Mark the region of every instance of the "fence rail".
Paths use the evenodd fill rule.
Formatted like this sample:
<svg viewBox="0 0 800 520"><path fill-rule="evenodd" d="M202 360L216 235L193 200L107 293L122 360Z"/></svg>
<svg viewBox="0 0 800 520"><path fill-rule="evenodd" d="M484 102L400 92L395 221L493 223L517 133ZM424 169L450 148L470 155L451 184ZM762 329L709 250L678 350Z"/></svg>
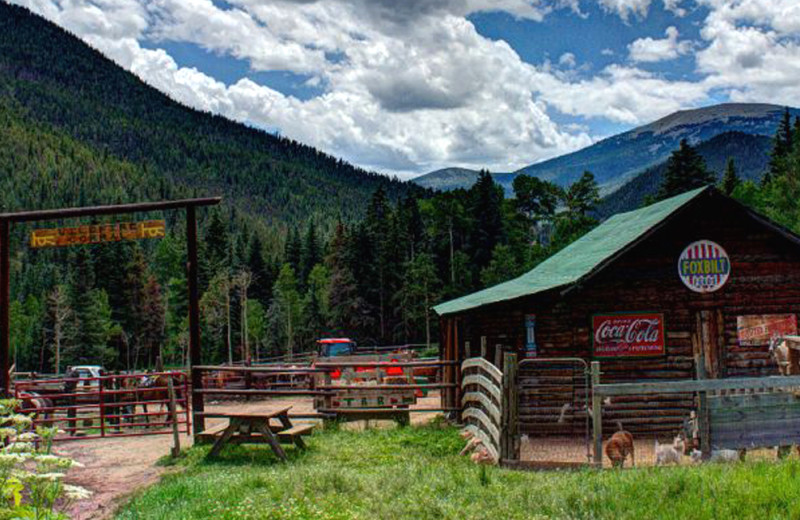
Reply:
<svg viewBox="0 0 800 520"><path fill-rule="evenodd" d="M211 395L248 398L253 396L313 398L315 413L290 414L294 417L339 418L398 418L401 422L406 421L409 413L422 413L457 410L453 408L415 407L417 399L431 391L443 391L456 388L458 384L439 381L444 367L451 366L456 362L431 359L402 361L398 360L374 360L354 361L350 358L346 361L322 361L302 365L298 363L284 365L230 366L201 365L193 367L204 384L193 390L196 397ZM204 418L215 416L201 408L194 412L195 434L204 429Z"/></svg>
<svg viewBox="0 0 800 520"><path fill-rule="evenodd" d="M504 423L506 419L503 404L503 385L504 375L498 368L484 358L476 357L465 360L461 366L462 379L461 384L464 393L461 397L463 408L461 417L465 424L465 429L482 442L492 457L498 461L503 458L505 434L506 430Z"/></svg>
<svg viewBox="0 0 800 520"><path fill-rule="evenodd" d="M174 432L166 427L175 425L184 426L188 435L191 423L188 404L189 388L186 374L182 372L160 372L149 374L129 374L79 378L57 378L17 381L14 386L14 398L18 400L23 411L34 414L34 425L57 426L65 433L57 435L56 440L65 440L169 434ZM150 407L158 407L155 412Z"/></svg>
<svg viewBox="0 0 800 520"><path fill-rule="evenodd" d="M797 394L800 384L800 376L777 376L746 378L706 379L650 382L600 384L600 363L592 362L594 443L594 464L602 465L602 399L618 396L690 394L698 394L695 430L699 433L701 450L704 457L708 457L713 449L741 449L780 446L800 444L800 399Z"/></svg>

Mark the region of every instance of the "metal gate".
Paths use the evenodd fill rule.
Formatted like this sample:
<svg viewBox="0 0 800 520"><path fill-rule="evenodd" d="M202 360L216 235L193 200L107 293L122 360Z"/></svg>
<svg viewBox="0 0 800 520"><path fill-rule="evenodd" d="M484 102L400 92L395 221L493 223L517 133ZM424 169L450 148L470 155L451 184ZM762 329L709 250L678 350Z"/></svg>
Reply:
<svg viewBox="0 0 800 520"><path fill-rule="evenodd" d="M518 404L518 432L520 436L519 459L524 462L544 466L560 466L581 465L591 463L591 392L589 367L585 360L578 358L538 358L522 360L518 366L517 382Z"/></svg>
<svg viewBox="0 0 800 520"><path fill-rule="evenodd" d="M186 373L180 372L160 372L148 374L111 375L96 377L64 378L17 381L14 386L14 398L20 401L21 412L33 414L34 426L57 426L61 432L56 436L56 440L64 440L153 435L172 433L172 425L177 424L189 434L190 430L190 415L188 403L189 389ZM170 410L174 405L175 409L174 417Z"/></svg>

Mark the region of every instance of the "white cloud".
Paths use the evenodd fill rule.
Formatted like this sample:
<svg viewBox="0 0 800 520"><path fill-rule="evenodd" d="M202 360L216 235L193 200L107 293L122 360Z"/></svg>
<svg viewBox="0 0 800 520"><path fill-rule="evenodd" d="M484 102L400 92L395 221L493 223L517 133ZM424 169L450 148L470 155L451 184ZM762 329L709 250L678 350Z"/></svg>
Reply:
<svg viewBox="0 0 800 520"><path fill-rule="evenodd" d="M710 92L727 92L731 99L793 103L800 97L800 8L797 0L693 0L710 13L702 23L701 45L680 40L677 28L670 26L664 39L642 38L629 45L630 62L613 64L596 73L579 66L574 52L562 53L557 63L526 64L507 43L482 37L466 16L477 11L500 10L537 22L555 9L570 9L582 17L577 0L272 0L228 0L226 8L207 0L16 0L72 31L152 85L185 104L280 132L369 168L392 173L418 173L452 164L506 171L585 146L592 140L583 124L558 126L549 115L552 110L585 119L598 119L633 125L648 122L674 111L708 102ZM303 101L245 78L227 85L195 69L180 66L165 50L142 48L142 40L192 42L212 52L246 61L253 70L283 70L298 73L323 94ZM701 79L677 81L639 69L636 65L694 54ZM602 8L630 22L647 16L653 0L598 0ZM680 16L689 6L689 0L660 0L666 9ZM623 53L601 52L624 61Z"/></svg>
<svg viewBox="0 0 800 520"><path fill-rule="evenodd" d="M674 59L691 51L692 44L688 41L679 41L679 33L677 27L671 26L665 30L666 39L654 39L649 37L638 39L628 46L630 59L635 62L658 62Z"/></svg>
<svg viewBox="0 0 800 520"><path fill-rule="evenodd" d="M572 52L568 52L561 55L559 59L559 64L566 67L570 68L574 68L576 65L576 57Z"/></svg>
<svg viewBox="0 0 800 520"><path fill-rule="evenodd" d="M739 0L735 3L724 0L698 0L711 11L704 23L701 36L708 44L695 55L699 71L708 76L704 82L710 87L726 91L733 101L757 101L797 106L800 97L800 5L794 0Z"/></svg>
<svg viewBox="0 0 800 520"><path fill-rule="evenodd" d="M149 83L186 104L268 128L277 128L286 135L371 168L398 173L419 172L453 163L508 171L591 143L587 133L562 129L549 118L544 104L535 99L532 83L538 75L534 67L522 61L505 42L484 39L464 16L479 10L505 9L516 16L537 19L556 6L574 8L573 2L441 0L419 0L401 4L388 0L295 1L279 0L268 4L254 0L231 0L229 8L220 8L209 0L154 0L138 5L140 22L133 24L87 0L64 3L37 1L35 9L71 29ZM323 94L303 102L245 78L228 86L194 69L180 67L164 50L143 49L137 41L143 37L192 42L210 51L243 59L255 70L287 70L308 75L326 88ZM93 11L96 19L82 16L86 9Z"/></svg>
<svg viewBox="0 0 800 520"><path fill-rule="evenodd" d="M679 17L683 17L687 14L687 10L682 7L683 0L663 0L664 8Z"/></svg>
<svg viewBox="0 0 800 520"><path fill-rule="evenodd" d="M651 0L598 0L601 7L607 11L619 15L623 20L628 21L631 16L645 17L648 13L651 4Z"/></svg>

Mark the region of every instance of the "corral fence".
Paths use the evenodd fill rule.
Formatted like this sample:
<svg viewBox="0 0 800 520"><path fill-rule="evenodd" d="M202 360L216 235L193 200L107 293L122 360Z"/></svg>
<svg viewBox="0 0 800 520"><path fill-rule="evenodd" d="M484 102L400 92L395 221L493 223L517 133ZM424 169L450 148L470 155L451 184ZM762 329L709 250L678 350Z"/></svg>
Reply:
<svg viewBox="0 0 800 520"><path fill-rule="evenodd" d="M714 450L729 449L741 450L800 445L800 376L772 376L751 378L705 379L673 381L609 384L594 384L593 389L593 425L594 464L602 465L602 404L604 399L620 397L646 395L697 394L696 409L689 423L688 437L695 439L704 457L709 457ZM592 364L593 378L599 378L599 364Z"/></svg>
<svg viewBox="0 0 800 520"><path fill-rule="evenodd" d="M36 379L15 381L13 395L19 402L22 411L33 414L34 426L56 426L62 432L56 436L56 440L67 440L171 434L176 426L190 433L189 392L188 378L184 372L171 371L145 374L129 374L92 377Z"/></svg>
<svg viewBox="0 0 800 520"><path fill-rule="evenodd" d="M602 468L604 434L611 435L619 425L633 431L637 447L637 462L652 463L654 438L667 443L682 433L691 448L698 448L704 458L721 449L746 450L800 445L800 376L778 376L749 378L703 379L701 374L694 380L601 383L601 363L568 358L525 360L518 362L516 354L506 353L502 359L502 370L484 357L469 358L461 364L462 420L466 429L479 439L503 466L542 469L593 465Z"/></svg>
<svg viewBox="0 0 800 520"><path fill-rule="evenodd" d="M193 389L194 430L196 434L205 430L205 418L224 417L225 412L211 412L204 410L207 397L232 399L253 398L285 398L306 399L305 411L293 410L288 416L303 419L366 420L394 420L407 424L411 413L456 412L458 408L445 408L440 405L421 405L420 401L434 394L456 390L456 383L443 381L442 375L446 368L456 366L456 362L435 359L425 360L384 360L380 357L364 356L364 360L338 361L334 358L308 363L276 364L249 366L194 366L193 370L199 373L201 385Z"/></svg>

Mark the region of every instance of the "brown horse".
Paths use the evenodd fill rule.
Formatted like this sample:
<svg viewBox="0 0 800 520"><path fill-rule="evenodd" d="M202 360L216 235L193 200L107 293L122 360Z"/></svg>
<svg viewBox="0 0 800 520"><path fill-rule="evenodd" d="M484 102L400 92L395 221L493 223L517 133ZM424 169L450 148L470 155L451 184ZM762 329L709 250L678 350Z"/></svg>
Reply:
<svg viewBox="0 0 800 520"><path fill-rule="evenodd" d="M120 403L126 406L126 415L135 415L137 404L141 405L146 423L150 423L148 405L158 401L159 407L157 416L162 414L166 415L165 408L168 412L169 393L168 386L171 377L174 390L176 403L180 408L184 408L182 401L183 397L183 388L181 384L177 384L176 377L165 374L145 375L140 377L123 379L122 388L130 391L121 395ZM129 417L130 421L133 422L133 417Z"/></svg>

